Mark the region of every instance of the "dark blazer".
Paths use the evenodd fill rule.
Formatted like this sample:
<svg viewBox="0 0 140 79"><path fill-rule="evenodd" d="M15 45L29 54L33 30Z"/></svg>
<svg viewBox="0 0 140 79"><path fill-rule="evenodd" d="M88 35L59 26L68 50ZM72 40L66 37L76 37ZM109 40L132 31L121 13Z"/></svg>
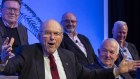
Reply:
<svg viewBox="0 0 140 79"><path fill-rule="evenodd" d="M136 72L136 79L140 79L140 68L138 68Z"/></svg>
<svg viewBox="0 0 140 79"><path fill-rule="evenodd" d="M16 53L16 56L8 61L8 62L3 73L7 74L11 74L17 72L19 73L19 79L45 79L45 76L44 61L42 48L40 44L35 44L27 46L21 48L17 51L21 53ZM59 48L58 51L58 53L62 62L67 79L98 79L102 79L114 78L113 71L113 69L103 70L94 70L92 71L84 67L80 64L77 61L75 55L71 52L65 49Z"/></svg>
<svg viewBox="0 0 140 79"><path fill-rule="evenodd" d="M19 24L17 28L18 34L20 39L21 45L27 45L28 43L28 36L26 27L21 24ZM0 47L1 49L2 45L7 36L6 29L5 28L6 26L4 24L2 20L2 18L0 18ZM0 48L0 53L1 51L1 50Z"/></svg>
<svg viewBox="0 0 140 79"><path fill-rule="evenodd" d="M138 52L134 44L126 42L128 44L127 47L129 51L132 56L133 59L135 60L139 60L140 59L138 53ZM116 64L119 64L123 58L121 54L120 53L118 60L117 59ZM121 51L118 52L121 53Z"/></svg>
<svg viewBox="0 0 140 79"><path fill-rule="evenodd" d="M94 64L92 63L96 62L97 58L97 56L96 56L91 44L90 43L90 42L87 37L83 36L85 35L78 34L78 37L83 44L85 48L87 53L87 57L86 57L79 47L72 41L66 33L64 33L63 42L62 40L61 46L62 48L72 51L76 56L78 60L78 62L82 64L83 65Z"/></svg>
<svg viewBox="0 0 140 79"><path fill-rule="evenodd" d="M127 42L126 43L128 44L127 47L129 51L132 56L133 59L135 60L139 60L139 57L138 52L134 44ZM122 55L120 54L116 62L115 61L116 65L120 65L119 64L123 58ZM130 71L132 72L129 72L132 77L132 78L136 79L136 72L134 71ZM121 53L121 51L119 52Z"/></svg>
<svg viewBox="0 0 140 79"><path fill-rule="evenodd" d="M86 67L92 70L92 69L106 69L99 62L96 62L95 64L89 65ZM121 76L123 79L132 79L132 78L129 73L125 73L121 75ZM108 79L113 79L113 78L108 78ZM114 79L115 79L115 78Z"/></svg>
<svg viewBox="0 0 140 79"><path fill-rule="evenodd" d="M128 43L128 47L127 47L132 56L134 60L139 60L140 59L138 53L138 52L134 44L130 43Z"/></svg>

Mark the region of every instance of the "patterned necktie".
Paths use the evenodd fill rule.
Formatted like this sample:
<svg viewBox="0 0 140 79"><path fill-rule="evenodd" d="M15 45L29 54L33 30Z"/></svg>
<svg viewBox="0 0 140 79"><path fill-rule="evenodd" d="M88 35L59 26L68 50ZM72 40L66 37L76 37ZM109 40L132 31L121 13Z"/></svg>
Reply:
<svg viewBox="0 0 140 79"><path fill-rule="evenodd" d="M52 76L52 79L60 79L59 76L56 64L54 58L55 57L51 54L49 55L50 63L50 68Z"/></svg>

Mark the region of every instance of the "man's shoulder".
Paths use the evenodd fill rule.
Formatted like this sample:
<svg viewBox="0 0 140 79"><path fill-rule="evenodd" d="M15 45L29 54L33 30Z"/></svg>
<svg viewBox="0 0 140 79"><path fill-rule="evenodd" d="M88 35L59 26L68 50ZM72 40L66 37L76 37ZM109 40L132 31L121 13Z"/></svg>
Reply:
<svg viewBox="0 0 140 79"><path fill-rule="evenodd" d="M130 45L135 45L133 43L129 42L127 42L129 46Z"/></svg>
<svg viewBox="0 0 140 79"><path fill-rule="evenodd" d="M78 33L78 36L85 37L87 38L85 35L81 34Z"/></svg>
<svg viewBox="0 0 140 79"><path fill-rule="evenodd" d="M25 29L27 28L22 24L20 22L18 25L18 28Z"/></svg>
<svg viewBox="0 0 140 79"><path fill-rule="evenodd" d="M78 34L77 36L81 39L87 39L88 41L88 37L82 34Z"/></svg>
<svg viewBox="0 0 140 79"><path fill-rule="evenodd" d="M1 17L0 18L0 27L3 27L4 25L4 24Z"/></svg>
<svg viewBox="0 0 140 79"><path fill-rule="evenodd" d="M28 52L33 52L38 50L42 50L41 44L40 43L36 43L34 44L29 45L25 45L19 46L16 50L16 52L17 54L21 52L21 51Z"/></svg>
<svg viewBox="0 0 140 79"><path fill-rule="evenodd" d="M93 64L86 65L87 68L92 69L103 69L103 68L99 63L98 61Z"/></svg>
<svg viewBox="0 0 140 79"><path fill-rule="evenodd" d="M126 42L128 47L136 47L133 43L129 42Z"/></svg>
<svg viewBox="0 0 140 79"><path fill-rule="evenodd" d="M36 44L27 45L23 45L18 48L20 49L24 49L35 50L41 48L42 48L40 43L34 43Z"/></svg>
<svg viewBox="0 0 140 79"><path fill-rule="evenodd" d="M58 52L59 52L69 55L73 55L75 54L71 51L60 47L58 48Z"/></svg>

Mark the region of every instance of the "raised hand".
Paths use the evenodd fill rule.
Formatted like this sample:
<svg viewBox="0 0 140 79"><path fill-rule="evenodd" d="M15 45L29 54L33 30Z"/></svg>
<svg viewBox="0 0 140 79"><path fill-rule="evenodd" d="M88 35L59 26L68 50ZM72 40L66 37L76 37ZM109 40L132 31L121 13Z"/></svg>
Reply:
<svg viewBox="0 0 140 79"><path fill-rule="evenodd" d="M119 69L119 74L126 73L127 72L137 70L135 69L140 68L140 60L130 60L130 61L125 59L127 59L127 56L124 56L124 57L120 64L119 63L118 71Z"/></svg>
<svg viewBox="0 0 140 79"><path fill-rule="evenodd" d="M2 46L2 50L1 57L2 62L4 62L9 58L13 58L11 57L16 56L10 51L12 51L12 47L14 42L14 38L11 38L11 41L8 37L7 37ZM10 40L10 42L8 41Z"/></svg>

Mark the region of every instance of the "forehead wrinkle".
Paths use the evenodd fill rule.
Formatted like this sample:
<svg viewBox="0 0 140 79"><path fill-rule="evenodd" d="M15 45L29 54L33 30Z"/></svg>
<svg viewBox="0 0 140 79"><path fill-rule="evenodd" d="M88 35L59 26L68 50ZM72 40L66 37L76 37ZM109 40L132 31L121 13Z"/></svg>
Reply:
<svg viewBox="0 0 140 79"><path fill-rule="evenodd" d="M65 13L62 18L63 18L63 20L67 19L72 20L76 20L76 16L72 13Z"/></svg>
<svg viewBox="0 0 140 79"><path fill-rule="evenodd" d="M45 21L43 25L42 26L41 30L49 30L62 32L62 28L60 24L54 20L48 20L50 21Z"/></svg>

